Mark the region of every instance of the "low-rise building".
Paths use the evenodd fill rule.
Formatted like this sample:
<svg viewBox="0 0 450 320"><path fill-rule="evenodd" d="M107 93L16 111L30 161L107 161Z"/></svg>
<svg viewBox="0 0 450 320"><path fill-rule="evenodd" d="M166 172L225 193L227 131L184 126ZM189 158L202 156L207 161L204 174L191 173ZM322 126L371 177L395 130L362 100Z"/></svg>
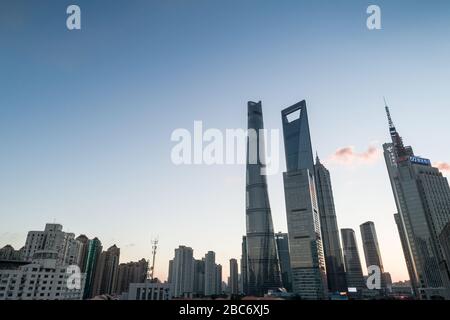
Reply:
<svg viewBox="0 0 450 320"><path fill-rule="evenodd" d="M122 297L128 300L170 300L172 297L170 287L170 283L146 282L142 283L130 283L129 288L128 294L127 294Z"/></svg>

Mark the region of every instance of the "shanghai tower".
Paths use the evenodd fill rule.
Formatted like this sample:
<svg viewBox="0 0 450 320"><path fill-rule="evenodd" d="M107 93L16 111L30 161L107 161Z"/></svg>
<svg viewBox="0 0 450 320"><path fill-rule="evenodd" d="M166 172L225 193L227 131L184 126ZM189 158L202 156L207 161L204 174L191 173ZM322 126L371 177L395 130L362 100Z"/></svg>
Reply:
<svg viewBox="0 0 450 320"><path fill-rule="evenodd" d="M269 290L281 287L281 278L276 246L269 200L268 195L266 176L263 174L265 166L265 162L264 137L261 130L264 128L261 102L248 102L248 126L246 180L246 229L247 261L247 295L262 296Z"/></svg>

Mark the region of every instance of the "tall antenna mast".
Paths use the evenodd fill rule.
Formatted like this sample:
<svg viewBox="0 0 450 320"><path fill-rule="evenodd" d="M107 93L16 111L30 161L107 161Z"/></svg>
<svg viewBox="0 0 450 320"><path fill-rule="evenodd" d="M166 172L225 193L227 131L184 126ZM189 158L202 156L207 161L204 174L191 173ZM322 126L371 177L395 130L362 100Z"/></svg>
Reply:
<svg viewBox="0 0 450 320"><path fill-rule="evenodd" d="M385 105L385 108L389 124L390 129L396 128L395 127L391 117L389 108L386 101L385 97L383 97Z"/></svg>
<svg viewBox="0 0 450 320"><path fill-rule="evenodd" d="M152 264L150 268L150 280L153 281L154 279L154 275L155 261L157 250L158 241L158 237L151 239L152 249Z"/></svg>

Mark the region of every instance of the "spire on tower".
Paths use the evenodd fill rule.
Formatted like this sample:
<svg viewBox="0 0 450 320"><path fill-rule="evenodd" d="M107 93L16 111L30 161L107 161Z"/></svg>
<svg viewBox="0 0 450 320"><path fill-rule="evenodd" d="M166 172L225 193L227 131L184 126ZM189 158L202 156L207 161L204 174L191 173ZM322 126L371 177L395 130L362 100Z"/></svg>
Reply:
<svg viewBox="0 0 450 320"><path fill-rule="evenodd" d="M408 155L410 152L404 146L403 141L401 137L397 131L393 122L392 119L388 105L387 105L385 97L382 98L384 98L385 108L388 120L389 125L389 129L392 141L395 148L397 157L401 159Z"/></svg>
<svg viewBox="0 0 450 320"><path fill-rule="evenodd" d="M386 101L385 97L383 97L385 105L385 108L388 120L389 126L390 129L394 129L395 131L395 127L391 117L389 108L386 102Z"/></svg>

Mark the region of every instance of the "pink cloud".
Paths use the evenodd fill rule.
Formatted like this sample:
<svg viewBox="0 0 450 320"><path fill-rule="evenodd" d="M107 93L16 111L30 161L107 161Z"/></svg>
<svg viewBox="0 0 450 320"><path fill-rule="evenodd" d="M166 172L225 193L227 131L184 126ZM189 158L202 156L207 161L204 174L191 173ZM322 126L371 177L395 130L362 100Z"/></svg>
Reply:
<svg viewBox="0 0 450 320"><path fill-rule="evenodd" d="M354 146L349 146L340 148L336 150L334 154L330 156L329 161L335 163L346 165L363 164L370 164L375 162L379 159L381 154L381 150L372 145L368 147L367 151L361 152L357 152L354 150Z"/></svg>
<svg viewBox="0 0 450 320"><path fill-rule="evenodd" d="M438 168L442 173L446 174L450 174L450 164L445 162L436 162L432 165L434 165L434 167Z"/></svg>

